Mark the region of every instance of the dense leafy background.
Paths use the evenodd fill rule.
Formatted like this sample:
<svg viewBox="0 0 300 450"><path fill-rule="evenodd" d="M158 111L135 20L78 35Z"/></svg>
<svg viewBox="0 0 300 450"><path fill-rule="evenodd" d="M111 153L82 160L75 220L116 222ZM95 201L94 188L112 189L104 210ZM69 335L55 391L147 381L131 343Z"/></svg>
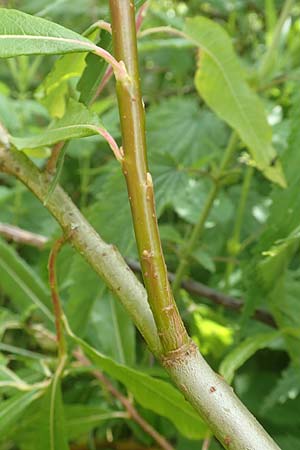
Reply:
<svg viewBox="0 0 300 450"><path fill-rule="evenodd" d="M162 241L169 270L175 273L183 249L201 212L234 127L241 137L205 224L203 236L190 256L189 277L242 300L245 307L238 314L182 289L178 296L178 304L189 331L212 366L232 382L237 393L284 450L300 449L300 282L299 259L300 221L299 169L300 159L300 32L299 5L295 5L283 28L271 66L262 80L258 78L260 64L271 40L283 1L277 0L220 0L198 1L152 0L142 28L169 25L186 31L201 48L200 52L187 40L158 34L141 38L139 42L142 86L147 115L147 134L150 167L153 175ZM97 383L90 373L71 360L61 381L56 378L56 348L49 336L54 330L47 276L47 260L52 241L60 235L59 227L44 207L20 183L0 173L0 221L21 227L50 238L44 250L0 240L0 448L4 450L34 450L37 444L45 450L116 448L156 448L147 434L123 414L122 406ZM107 144L95 130L102 123L119 142L120 136L114 84L110 82L88 111L84 108L90 104L106 66L92 55L75 53L62 56L20 56L0 61L0 119L14 138L14 144L29 155L40 167L44 167L54 142L73 137L67 146L60 182L106 241L116 244L125 257L136 259L137 255L123 176ZM179 450L200 449L207 430L194 411L171 385L148 351L122 307L82 259L68 246L59 255L58 268L60 291L67 317L76 336L68 345L81 344L95 365L106 372L118 389L131 397L140 414ZM107 2L85 1L13 0L1 5L53 21L80 34L99 18L108 19ZM253 310L258 307L268 311L274 317L278 330L252 319ZM238 220L240 200L247 175L250 180L243 213ZM110 37L102 32L99 44L111 48ZM212 439L209 449L215 450L221 447ZM96 42L100 37L91 30L89 37ZM75 134L69 132L68 125L77 125ZM48 385L41 388L37 383L48 380ZM186 17L202 16L186 23Z"/></svg>

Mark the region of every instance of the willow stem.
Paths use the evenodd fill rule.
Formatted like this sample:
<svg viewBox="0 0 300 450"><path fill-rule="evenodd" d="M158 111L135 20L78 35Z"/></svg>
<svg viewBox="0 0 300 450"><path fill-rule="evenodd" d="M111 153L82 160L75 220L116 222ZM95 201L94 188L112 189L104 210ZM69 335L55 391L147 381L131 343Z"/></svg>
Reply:
<svg viewBox="0 0 300 450"><path fill-rule="evenodd" d="M123 172L126 180L140 262L149 303L151 308L161 342L165 353L175 350L189 343L189 338L178 311L170 286L159 234L156 214L152 179L148 169L145 133L145 115L140 86L138 63L135 16L133 3L129 0L110 0L110 5L114 53L117 60L124 62L129 77L125 80L117 80L117 92L124 153L123 162Z"/></svg>
<svg viewBox="0 0 300 450"><path fill-rule="evenodd" d="M238 141L238 137L236 133L232 132L227 148L225 150L222 161L218 170L216 180L209 193L204 206L199 217L198 221L194 227L190 237L187 243L183 248L180 257L180 262L175 274L174 282L172 286L175 297L176 297L178 293L189 262L190 256L197 245L203 233L205 224L220 188L220 181L230 161Z"/></svg>

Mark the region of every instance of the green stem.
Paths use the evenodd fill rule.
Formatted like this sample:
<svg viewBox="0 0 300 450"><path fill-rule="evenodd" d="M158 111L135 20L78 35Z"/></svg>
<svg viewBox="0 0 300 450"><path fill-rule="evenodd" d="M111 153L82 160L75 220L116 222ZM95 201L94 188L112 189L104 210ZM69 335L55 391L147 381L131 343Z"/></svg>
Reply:
<svg viewBox="0 0 300 450"><path fill-rule="evenodd" d="M248 166L246 170L239 202L232 236L228 243L228 251L229 255L234 257L240 253L241 247L240 238L246 205L254 169L252 166ZM228 288L229 284L229 280L235 265L233 258L228 263L226 269L226 287Z"/></svg>
<svg viewBox="0 0 300 450"><path fill-rule="evenodd" d="M187 243L183 248L180 257L180 262L176 272L173 284L173 290L175 297L178 293L189 262L189 258L202 235L204 230L204 226L220 188L220 181L222 178L231 159L233 152L235 149L238 141L238 137L236 133L232 132L228 145L225 151L219 168L217 174L216 180L209 193L204 206L199 217L198 221L194 227L191 236Z"/></svg>
<svg viewBox="0 0 300 450"><path fill-rule="evenodd" d="M271 43L267 51L262 60L258 75L260 80L265 79L269 72L271 68L274 61L275 54L278 47L283 27L285 22L289 16L295 0L285 0L285 2L276 26L274 32L273 38Z"/></svg>
<svg viewBox="0 0 300 450"><path fill-rule="evenodd" d="M140 332L148 344L150 349L157 357L161 352L161 346L151 311L148 304L146 292L127 265L117 249L113 246L104 242L82 215L70 198L57 184L47 203L46 207L60 225L65 234L70 236L69 241L73 246L86 260L97 274L104 280L111 291L119 298L123 305L137 325ZM44 204L49 192L50 181L47 173L41 172L23 152L5 148L0 144L0 171L13 175L25 185Z"/></svg>
<svg viewBox="0 0 300 450"><path fill-rule="evenodd" d="M116 59L124 62L128 75L127 79L117 79L117 92L124 152L123 165L123 172L126 180L140 262L149 303L151 308L163 348L165 353L178 349L190 342L178 310L170 287L159 234L155 206L152 179L148 169L145 133L145 116L140 87L134 6L130 0L110 0L110 7L112 23L113 46Z"/></svg>

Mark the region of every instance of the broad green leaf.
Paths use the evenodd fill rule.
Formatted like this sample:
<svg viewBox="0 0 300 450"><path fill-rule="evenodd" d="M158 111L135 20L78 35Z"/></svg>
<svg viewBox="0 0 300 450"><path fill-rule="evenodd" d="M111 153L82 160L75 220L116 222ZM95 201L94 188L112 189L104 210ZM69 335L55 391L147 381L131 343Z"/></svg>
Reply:
<svg viewBox="0 0 300 450"><path fill-rule="evenodd" d="M281 377L271 392L264 401L263 408L265 412L276 404L278 403L283 404L288 400L292 400L299 396L300 390L300 373L299 368L294 367L290 366L288 369L283 372Z"/></svg>
<svg viewBox="0 0 300 450"><path fill-rule="evenodd" d="M103 293L104 288L102 283L98 276L91 270L89 265L78 255L73 255L70 265L70 269L67 277L68 279L68 300L65 308L67 317L71 327L77 335L81 337L85 336L92 309L95 302L101 302L101 293ZM89 289L85 288L89 285Z"/></svg>
<svg viewBox="0 0 300 450"><path fill-rule="evenodd" d="M96 47L89 40L74 32L57 24L41 18L32 16L22 12L12 9L0 8L0 56L5 58L20 55L43 54L56 54L93 51Z"/></svg>
<svg viewBox="0 0 300 450"><path fill-rule="evenodd" d="M154 183L157 214L159 217L167 206L173 206L176 199L185 188L189 181L188 175L178 167L176 160L170 154L162 154L156 153L151 156L151 170L153 174Z"/></svg>
<svg viewBox="0 0 300 450"><path fill-rule="evenodd" d="M34 305L48 320L53 321L53 316L51 310L50 294L36 274L18 254L13 248L0 239L0 269L1 273L0 284L0 289L8 295L10 296L11 300L18 311L23 312Z"/></svg>
<svg viewBox="0 0 300 450"><path fill-rule="evenodd" d="M124 384L133 395L138 403L160 415L168 418L177 428L182 434L192 439L199 439L204 437L207 430L206 426L193 408L187 403L182 394L168 383L151 377L143 373L120 364L105 356L98 352L82 340L73 335L72 336L73 341L82 348L87 356L95 365L115 379Z"/></svg>
<svg viewBox="0 0 300 450"><path fill-rule="evenodd" d="M200 107L199 102L192 96L185 97L172 97L168 99L164 99L160 103L150 106L147 112L147 141L149 149L150 161L153 154L158 153L166 154L175 160L179 168L187 167L192 164L199 168L201 160L203 165L207 165L213 158L217 159L221 154L222 149L226 144L228 137L228 132L224 123L211 112Z"/></svg>
<svg viewBox="0 0 300 450"><path fill-rule="evenodd" d="M54 120L47 129L42 130L40 134L28 137L11 137L11 141L16 148L20 150L28 148L36 148L51 145L61 141L66 141L75 138L80 138L99 134L99 127L100 123L96 114L92 113L82 104L70 99L65 115L60 119Z"/></svg>
<svg viewBox="0 0 300 450"><path fill-rule="evenodd" d="M204 17L197 17L186 21L185 32L190 39L201 49L199 58L198 67L195 78L195 84L200 94L209 106L236 131L249 150L252 157L257 167L266 177L284 187L286 183L281 167L272 144L272 133L267 121L263 106L255 93L251 91L244 78L244 72L233 49L232 43L225 30L216 23Z"/></svg>
<svg viewBox="0 0 300 450"><path fill-rule="evenodd" d="M31 390L33 391L18 394L6 400L0 401L0 440L2 440L11 432L11 428L15 426L27 409L29 405L41 395L41 391L37 390Z"/></svg>
<svg viewBox="0 0 300 450"><path fill-rule="evenodd" d="M196 224L203 209L210 189L210 184L203 179L199 181L192 178L190 178L184 187L179 190L174 197L173 200L174 209L179 216L191 224ZM232 201L226 191L222 191L214 203L208 218L210 228L214 227L216 224L222 224L227 223L231 220L234 213L234 206Z"/></svg>
<svg viewBox="0 0 300 450"><path fill-rule="evenodd" d="M231 383L234 377L235 372L252 356L259 350L269 346L274 341L280 337L280 332L274 330L274 332L259 334L248 338L227 355L220 365L219 373L225 378L228 383Z"/></svg>

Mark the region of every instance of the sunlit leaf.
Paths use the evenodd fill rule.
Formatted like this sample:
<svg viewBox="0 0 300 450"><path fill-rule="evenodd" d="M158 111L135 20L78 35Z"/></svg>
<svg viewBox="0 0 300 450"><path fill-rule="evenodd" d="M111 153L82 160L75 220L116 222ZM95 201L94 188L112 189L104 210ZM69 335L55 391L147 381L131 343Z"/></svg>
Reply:
<svg viewBox="0 0 300 450"><path fill-rule="evenodd" d="M32 16L17 10L2 8L0 10L0 57L9 57L21 55L40 54L54 54L90 51L93 49L93 44L89 40L74 32L57 24L41 18Z"/></svg>
<svg viewBox="0 0 300 450"><path fill-rule="evenodd" d="M251 91L245 80L244 73L236 56L230 39L225 30L215 22L203 17L198 17L186 20L185 32L192 41L201 48L195 82L196 86L200 94L210 107L233 128L237 131L243 141L248 148L258 168L263 172L266 177L282 186L285 186L285 179L279 162L272 144L272 133L267 121L263 106L255 93Z"/></svg>

